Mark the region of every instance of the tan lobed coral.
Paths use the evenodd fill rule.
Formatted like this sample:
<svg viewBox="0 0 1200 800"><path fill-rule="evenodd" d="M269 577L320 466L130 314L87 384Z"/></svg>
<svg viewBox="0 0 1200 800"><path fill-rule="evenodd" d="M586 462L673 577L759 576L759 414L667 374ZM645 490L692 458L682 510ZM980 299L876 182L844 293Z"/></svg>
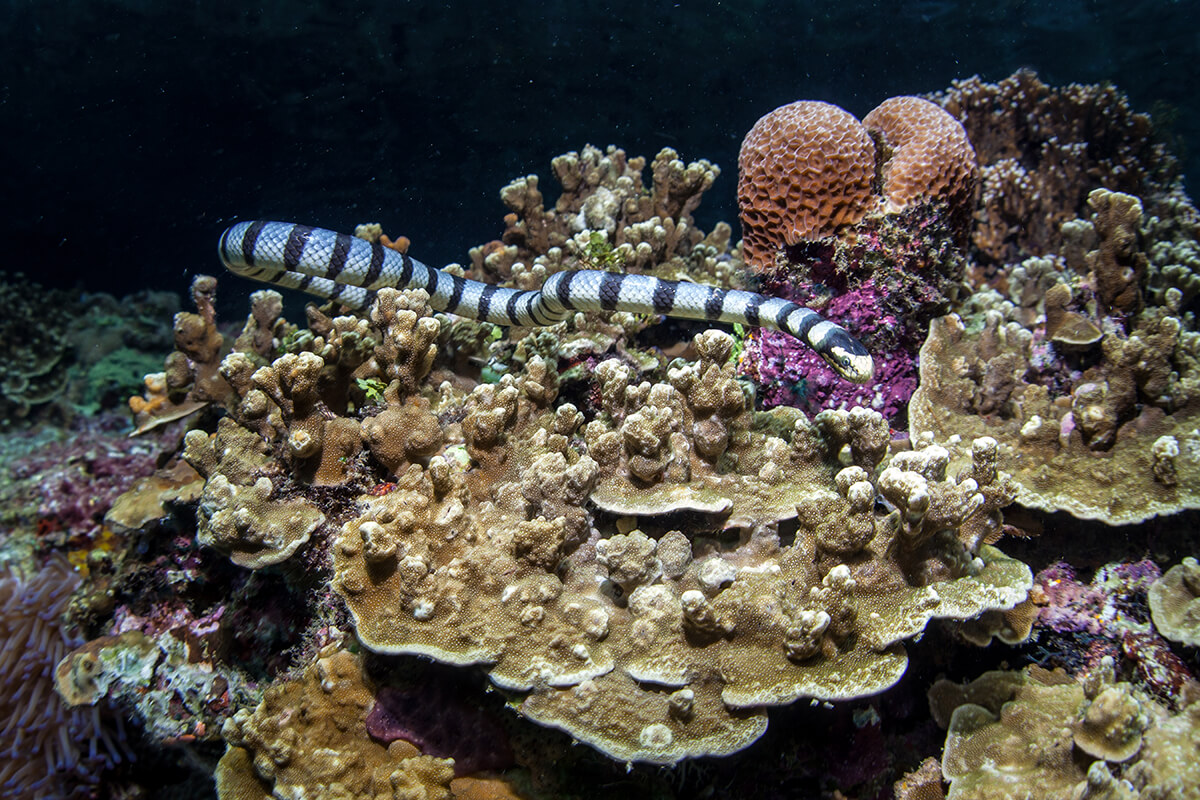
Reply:
<svg viewBox="0 0 1200 800"><path fill-rule="evenodd" d="M1159 632L1170 640L1194 647L1200 646L1200 564L1195 557L1188 557L1170 569L1150 586L1147 597L1152 619Z"/></svg>
<svg viewBox="0 0 1200 800"><path fill-rule="evenodd" d="M300 678L270 686L255 710L241 709L224 724L222 732L228 746L216 769L217 794L220 800L243 800L247 798L304 797L313 800L339 800L352 797L379 800L449 800L454 761L413 754L411 746L401 740L387 748L369 738L364 720L375 698L364 682L358 657L332 647L307 668Z"/></svg>
<svg viewBox="0 0 1200 800"><path fill-rule="evenodd" d="M948 728L941 770L950 783L949 800L985 800L1030 797L1048 800L1076 800L1106 798L1133 800L1193 799L1199 796L1194 751L1200 720L1200 703L1175 713L1128 684L1113 681L1111 658L1106 658L1080 682L1060 671L1050 672L1034 665L1021 672L990 672L964 686L941 680L930 690L930 703L936 719Z"/></svg>
<svg viewBox="0 0 1200 800"><path fill-rule="evenodd" d="M532 719L564 730L618 759L671 763L690 756L733 752L754 740L765 728L762 708L802 697L845 698L878 692L898 679L907 661L897 642L920 632L931 617L967 619L989 608L1011 608L1026 595L1029 571L980 543L997 530L999 508L1012 496L989 463L991 444L980 443L978 463L967 475L948 477L943 449L901 454L881 476L875 472L888 447L888 428L874 411L827 412L812 422L785 410L755 418L733 376L731 336L711 331L696 338L700 362L675 366L665 383L634 382L633 373L614 359L597 367L604 414L590 422L571 404L554 405L556 385L543 360L530 360L524 373L476 388L465 400L461 428L467 463L450 448L424 465L412 464L381 497L364 497L334 543L335 589L345 598L364 644L383 653L420 653L448 663L491 663L492 680L524 695L520 710ZM713 515L710 536L686 536L670 527L674 516L691 510ZM589 497L601 510L643 519L643 529L597 530L606 520L585 510ZM782 542L777 523L792 518L801 526L792 543ZM888 514L874 510L879 491L903 508Z"/></svg>
<svg viewBox="0 0 1200 800"><path fill-rule="evenodd" d="M199 543L221 550L240 566L253 568L278 563L293 554L324 521L325 517L311 502L299 497L281 497L270 475L279 473L271 464L267 446L260 437L226 417L220 421L217 432L209 436L195 429L186 435L184 458L206 478L197 513Z"/></svg>
<svg viewBox="0 0 1200 800"><path fill-rule="evenodd" d="M1021 504L1121 524L1200 505L1200 435L1195 432L1200 406L1200 338L1191 315L1183 313L1176 289L1163 293L1167 306L1145 305L1143 288L1147 265L1137 237L1142 205L1133 196L1097 189L1089 195L1090 219L1065 222L1061 255L1027 260L1008 277L1010 303L988 290L978 293L961 313L934 322L921 353L921 383L909 406L910 431L914 437L993 436L1001 443L1000 466L1013 474Z"/></svg>
<svg viewBox="0 0 1200 800"><path fill-rule="evenodd" d="M921 353L921 383L908 408L912 435L942 442L960 436L992 436L1000 442L1000 467L1011 473L1018 488L1017 500L1024 505L1048 511L1063 510L1076 516L1116 524L1134 523L1157 515L1200 506L1200 440L1195 431L1195 400L1164 406L1134 405L1142 387L1161 377L1165 386L1176 350L1188 351L1196 335L1182 332L1177 319L1164 315L1147 316L1128 338L1112 335L1105 339L1106 366L1077 381L1071 392L1053 393L1044 385L1026 380L1032 356L1032 333L994 310L985 314L983 330L969 330L957 314L935 321ZM1193 391L1182 386L1186 399Z"/></svg>
<svg viewBox="0 0 1200 800"><path fill-rule="evenodd" d="M559 376L553 364L534 354L496 383L469 387L430 368L435 324L423 291L382 290L364 328L350 318L314 319L324 333L292 337L301 347L255 369L246 352L227 355L219 370L230 386L229 411L212 434L187 434L184 456L206 479L199 507L200 538L253 569L330 542L335 590L344 598L364 644L383 653L422 653L449 663L488 663L495 683L519 695L522 714L561 729L616 758L664 763L741 749L766 729L765 707L804 698L839 699L873 694L896 682L907 664L901 641L919 634L931 618L965 619L1018 604L1032 583L1029 569L984 544L1000 534L1000 510L1013 496L1006 477L995 469L995 442L980 440L967 470L950 472L950 450L934 447L888 456L890 433L880 414L862 409L826 412L810 420L795 410L754 413L734 375L732 336L712 330L694 339L697 361L679 360L653 381L617 357L595 368L595 404L581 409L558 398ZM365 446L341 468L338 495L319 485L308 465L327 462L321 451L297 454L295 432L317 430L305 420L355 421ZM348 373L335 340L350 329L375 349ZM347 376L383 383L382 406L365 406L349 417L355 384ZM407 419L425 431L398 450L382 440ZM326 517L341 524L336 536L309 539ZM322 433L317 444L346 452Z"/></svg>
<svg viewBox="0 0 1200 800"><path fill-rule="evenodd" d="M696 227L692 214L720 172L720 167L704 159L686 164L672 148L663 148L650 163L651 183L647 186L642 177L647 165L645 157L628 157L622 149L610 146L604 152L590 145L554 158L550 166L563 190L552 208L545 208L538 175L516 179L501 190L501 199L510 210L501 239L470 251L473 276L482 279L501 278L523 289L537 288L547 274L569 268L619 269L630 272L652 273L665 279L704 275L711 281L727 284L733 276L729 266L717 258L729 248L732 232L726 223L718 223L708 237Z"/></svg>
<svg viewBox="0 0 1200 800"><path fill-rule="evenodd" d="M513 181L501 190L501 199L511 211L505 218L506 228L499 239L471 249L468 269L453 263L445 268L452 273L527 290L539 289L549 274L565 270L594 269L654 275L662 279L696 281L727 288L741 288L740 249L733 247L731 226L720 221L706 235L691 216L721 170L705 159L685 163L674 149L663 148L650 163L611 145L603 151L590 145L552 159L552 170L563 190L552 204L543 195L539 176L529 175ZM585 358L623 345L633 358L656 363L656 356L628 348L629 339L652 323L654 317L616 312L576 314L550 328L514 329L507 338L498 337L495 326L470 320L455 320L441 338L442 352L456 353L456 374L471 374L478 362L486 362L485 370L501 374L533 354L552 360ZM651 180L643 178L648 166Z"/></svg>
<svg viewBox="0 0 1200 800"><path fill-rule="evenodd" d="M961 124L935 104L917 97L898 97L887 100L860 121L835 105L813 101L800 101L781 107L759 119L743 140L739 157L738 195L746 263L762 272L770 269L782 248L835 235L842 227L858 223L876 208L893 215L923 203L945 203L954 228L964 231L973 205L976 182L975 154ZM877 173L882 176L881 195L874 193Z"/></svg>
<svg viewBox="0 0 1200 800"><path fill-rule="evenodd" d="M135 433L142 433L160 425L189 415L215 401L223 402L229 389L217 372L225 344L223 335L216 329L216 279L207 275L197 275L191 286L191 297L198 311L177 313L174 320L174 351L166 358L163 371L145 375L143 395L130 397L129 406L134 415ZM280 298L278 292L259 292L261 304L269 295Z"/></svg>

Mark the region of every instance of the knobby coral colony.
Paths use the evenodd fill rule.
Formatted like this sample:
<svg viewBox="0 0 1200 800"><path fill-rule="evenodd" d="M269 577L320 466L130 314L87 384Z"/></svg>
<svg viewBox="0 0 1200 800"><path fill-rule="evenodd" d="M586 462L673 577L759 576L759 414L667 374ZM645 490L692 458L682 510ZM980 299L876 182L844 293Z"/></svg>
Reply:
<svg viewBox="0 0 1200 800"><path fill-rule="evenodd" d="M968 80L931 99L893 97L860 121L830 104L799 102L767 114L746 137L738 166L744 243L733 248L728 224L702 233L691 216L720 169L664 150L651 162L589 147L551 162L563 194L547 209L535 175L515 180L500 193L510 211L502 238L471 251L470 265L431 270L393 247L377 226L362 226L353 237L285 223L241 223L221 237L221 257L237 272L332 298L299 329L283 319L280 293L255 291L243 332L229 343L216 327L216 279L202 276L192 285L197 311L175 317L176 350L131 403L139 432L209 407L184 438L181 464L134 489L109 521L120 529L153 525L165 498L196 499L197 540L245 569L327 580L336 596L313 599L309 670L226 719L221 796L323 785L346 771L302 763L304 748L364 758L375 797L405 785L442 786L454 772L436 759L383 760L367 736L372 688L338 642L330 602L345 604L359 642L379 654L420 654L450 665L481 664L524 717L565 732L618 760L666 763L741 750L763 734L770 705L871 696L896 683L908 664L904 642L944 618L974 641L1017 641L1029 631L1030 569L993 547L1006 529L1001 509L1013 502L1121 523L1198 505L1200 343L1189 306L1200 293L1200 217L1121 95L1099 87L1049 88L1024 73L994 85ZM663 315L781 329L690 330ZM279 715L304 709L312 730L280 731ZM1034 233L1011 224L1034 211L1058 222ZM1108 696L1100 685L1067 698L1081 708ZM894 436L919 378L908 438Z"/></svg>

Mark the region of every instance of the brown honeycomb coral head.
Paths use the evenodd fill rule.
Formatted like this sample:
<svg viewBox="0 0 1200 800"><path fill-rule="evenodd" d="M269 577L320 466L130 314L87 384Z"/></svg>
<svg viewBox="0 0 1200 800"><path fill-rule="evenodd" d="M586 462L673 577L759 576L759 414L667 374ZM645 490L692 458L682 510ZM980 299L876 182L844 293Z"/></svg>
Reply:
<svg viewBox="0 0 1200 800"><path fill-rule="evenodd" d="M775 252L781 247L830 236L842 225L857 223L870 207L875 169L875 145L859 121L838 106L816 101L798 101L777 109L758 120L746 136L740 149L738 194L746 262L761 271L773 265Z"/></svg>
<svg viewBox="0 0 1200 800"><path fill-rule="evenodd" d="M927 100L911 96L889 98L864 117L863 125L882 144L880 155L885 213L897 213L923 203L944 204L950 218L965 235L970 220L978 178L976 154L962 125L941 107Z"/></svg>

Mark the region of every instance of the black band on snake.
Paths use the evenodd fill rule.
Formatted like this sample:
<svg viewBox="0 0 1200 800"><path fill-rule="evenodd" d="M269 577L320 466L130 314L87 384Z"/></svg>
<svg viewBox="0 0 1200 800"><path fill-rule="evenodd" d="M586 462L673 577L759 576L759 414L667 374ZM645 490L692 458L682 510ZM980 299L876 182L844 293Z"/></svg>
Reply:
<svg viewBox="0 0 1200 800"><path fill-rule="evenodd" d="M565 271L549 275L540 291L520 291L462 278L430 267L402 253L353 236L293 223L257 221L236 223L220 237L219 254L226 267L236 274L283 287L297 289L359 309L368 308L377 289L388 287L425 289L433 309L500 325L543 326L557 323L576 311L619 311L740 324L783 331L805 342L842 377L856 383L868 383L874 376L874 363L866 348L844 329L797 303L750 292L720 289L696 283L668 281L646 276L591 270Z"/></svg>

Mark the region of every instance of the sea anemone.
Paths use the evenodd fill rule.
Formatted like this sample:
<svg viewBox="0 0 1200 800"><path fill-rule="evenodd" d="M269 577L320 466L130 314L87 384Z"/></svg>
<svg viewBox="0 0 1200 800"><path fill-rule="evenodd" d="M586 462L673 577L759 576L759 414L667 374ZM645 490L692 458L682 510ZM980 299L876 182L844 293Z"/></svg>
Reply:
<svg viewBox="0 0 1200 800"><path fill-rule="evenodd" d="M80 578L65 558L55 553L37 573L27 577L8 566L0 567L0 670L9 688L0 697L0 795L9 798L62 798L89 794L103 770L130 757L120 723L111 731L103 722L96 706L70 710L56 693L53 674L56 664L72 648L82 643L70 633L64 614Z"/></svg>

